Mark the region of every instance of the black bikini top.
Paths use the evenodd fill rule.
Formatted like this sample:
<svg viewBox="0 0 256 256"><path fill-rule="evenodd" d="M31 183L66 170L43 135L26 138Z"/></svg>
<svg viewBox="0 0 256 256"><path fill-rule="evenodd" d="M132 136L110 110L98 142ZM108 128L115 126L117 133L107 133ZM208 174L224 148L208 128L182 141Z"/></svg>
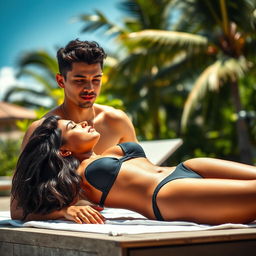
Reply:
<svg viewBox="0 0 256 256"><path fill-rule="evenodd" d="M85 177L88 182L94 187L102 192L102 195L99 204L101 206L103 206L106 198L115 181L116 178L120 170L122 163L132 158L146 157L145 153L143 149L139 144L132 142L128 142L126 143L118 144L121 148L124 154L124 156L120 158L112 157L105 157L97 159L88 165L85 170Z"/></svg>

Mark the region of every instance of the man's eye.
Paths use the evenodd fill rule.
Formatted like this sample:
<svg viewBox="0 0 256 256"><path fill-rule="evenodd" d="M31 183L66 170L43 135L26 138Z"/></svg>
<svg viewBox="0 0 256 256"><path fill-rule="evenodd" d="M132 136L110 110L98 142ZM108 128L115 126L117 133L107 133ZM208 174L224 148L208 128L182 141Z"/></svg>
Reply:
<svg viewBox="0 0 256 256"><path fill-rule="evenodd" d="M70 128L73 129L78 125L74 125Z"/></svg>

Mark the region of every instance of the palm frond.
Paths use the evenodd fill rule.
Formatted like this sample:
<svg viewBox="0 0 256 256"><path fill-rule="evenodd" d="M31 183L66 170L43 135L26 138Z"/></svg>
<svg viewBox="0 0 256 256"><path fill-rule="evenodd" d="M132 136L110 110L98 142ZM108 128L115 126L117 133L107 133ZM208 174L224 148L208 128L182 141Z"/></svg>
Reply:
<svg viewBox="0 0 256 256"><path fill-rule="evenodd" d="M169 21L170 11L172 0L146 0L148 1L140 0L124 0L119 5L119 9L125 13L129 18L129 20L124 20L127 27L129 27L131 31L137 31L145 29L167 29L169 25Z"/></svg>
<svg viewBox="0 0 256 256"><path fill-rule="evenodd" d="M110 21L103 13L97 10L96 9L95 14L85 14L80 16L80 20L84 22L85 24L86 25L82 28L82 32L94 32L100 29L103 29L105 32L105 34L111 36L121 34L125 32L124 30L115 24Z"/></svg>
<svg viewBox="0 0 256 256"><path fill-rule="evenodd" d="M185 103L183 112L182 116L181 125L183 129L186 127L189 116L194 107L202 97L206 94L207 90L213 91L215 90L219 90L220 86L230 81L236 81L240 78L244 76L245 72L249 69L248 63L244 57L240 57L239 59L230 58L218 60L203 71L203 73L199 76L194 85Z"/></svg>
<svg viewBox="0 0 256 256"><path fill-rule="evenodd" d="M3 100L8 102L10 101L10 97L15 94L19 93L30 94L41 97L44 97L48 95L43 91L37 91L33 89L19 87L13 86L15 87L11 87L8 91L7 90L3 98Z"/></svg>
<svg viewBox="0 0 256 256"><path fill-rule="evenodd" d="M198 74L206 67L212 63L216 58L215 56L205 55L204 51L198 53L182 54L178 58L173 61L169 63L168 62L164 65L163 66L156 75L154 79L160 80L164 79L163 80L167 79L169 80L171 84L176 83L182 83L188 79L191 79Z"/></svg>
<svg viewBox="0 0 256 256"><path fill-rule="evenodd" d="M185 0L183 1L176 1L176 8L178 8L182 14L179 20L176 25L177 30L185 31L183 29L187 31L195 33L203 28L212 30L217 24L221 27L221 14L219 5L219 1L211 1L205 0L207 1L195 0Z"/></svg>
<svg viewBox="0 0 256 256"><path fill-rule="evenodd" d="M38 82L39 82L39 84L43 86L44 90L50 95L51 91L56 88L58 88L57 84L56 83L54 79L53 82L48 79L43 75L31 70L26 69L22 69L19 74L19 75L32 77L34 79Z"/></svg>
<svg viewBox="0 0 256 256"><path fill-rule="evenodd" d="M182 31L189 31L193 33L197 33L200 29L200 34L209 31L213 32L221 28L223 31L227 30L227 23L233 22L244 32L251 33L255 32L256 24L256 18L254 14L256 7L256 2L253 0L246 0L226 1L222 0L220 1L185 0L181 1L176 1L176 8L178 8L182 14L179 20L176 25L176 29Z"/></svg>
<svg viewBox="0 0 256 256"><path fill-rule="evenodd" d="M256 1L254 0L239 0L235 1L227 1L227 5L229 16L230 21L234 22L239 28L243 33L250 34L255 34L256 28L256 17L255 13L256 7Z"/></svg>
<svg viewBox="0 0 256 256"><path fill-rule="evenodd" d="M52 79L55 79L55 75L58 71L58 65L56 59L47 53L47 52L40 50L36 51L34 51L26 53L19 61L18 64L21 69L30 65L36 66L40 68L46 72Z"/></svg>
<svg viewBox="0 0 256 256"><path fill-rule="evenodd" d="M29 99L24 99L18 100L16 99L11 101L11 103L17 105L22 106L26 108L33 109L48 109L48 107L50 111L51 105L50 107L48 106L42 106L42 104L41 104L37 101L31 99L31 98ZM46 112L47 111L43 112L46 113ZM39 116L44 116L42 115L41 115Z"/></svg>
<svg viewBox="0 0 256 256"><path fill-rule="evenodd" d="M175 47L176 50L180 50L193 51L202 50L202 48L206 48L208 44L208 40L206 37L183 32L170 31L160 30L144 30L139 32L135 32L128 34L127 40L129 40L136 48L136 45L146 45L152 47L157 47L162 49L162 47L166 47L170 48Z"/></svg>

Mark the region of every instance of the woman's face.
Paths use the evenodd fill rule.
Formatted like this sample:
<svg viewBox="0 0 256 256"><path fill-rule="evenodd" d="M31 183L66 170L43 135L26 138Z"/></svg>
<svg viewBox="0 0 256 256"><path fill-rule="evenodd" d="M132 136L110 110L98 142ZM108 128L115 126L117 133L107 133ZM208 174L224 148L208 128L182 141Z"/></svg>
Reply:
<svg viewBox="0 0 256 256"><path fill-rule="evenodd" d="M58 122L58 126L62 131L62 136L65 142L67 142L63 145L62 149L68 150L74 153L82 153L91 151L100 138L100 134L92 127L88 125L86 121L79 123L78 124L70 120L59 120Z"/></svg>

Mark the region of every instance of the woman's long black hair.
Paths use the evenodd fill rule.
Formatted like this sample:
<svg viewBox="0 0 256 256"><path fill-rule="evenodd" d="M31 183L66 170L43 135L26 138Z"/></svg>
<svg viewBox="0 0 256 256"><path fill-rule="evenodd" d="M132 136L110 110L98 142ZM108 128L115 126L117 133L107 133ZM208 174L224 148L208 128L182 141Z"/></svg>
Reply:
<svg viewBox="0 0 256 256"><path fill-rule="evenodd" d="M42 124L34 131L18 160L15 173L13 177L12 188L12 193L13 199L17 200L17 207L21 207L23 210L23 218L25 219L27 215L32 213L37 214L47 214L52 212L55 210L59 210L71 204L77 197L79 195L81 178L76 172L80 162L72 156L64 157L60 155L59 150L63 143L61 136L61 131L58 127L58 120L61 119L57 116L50 116L44 120Z"/></svg>

